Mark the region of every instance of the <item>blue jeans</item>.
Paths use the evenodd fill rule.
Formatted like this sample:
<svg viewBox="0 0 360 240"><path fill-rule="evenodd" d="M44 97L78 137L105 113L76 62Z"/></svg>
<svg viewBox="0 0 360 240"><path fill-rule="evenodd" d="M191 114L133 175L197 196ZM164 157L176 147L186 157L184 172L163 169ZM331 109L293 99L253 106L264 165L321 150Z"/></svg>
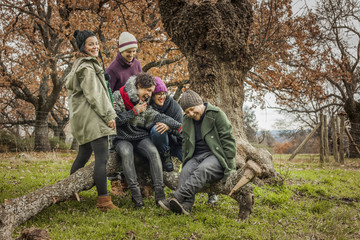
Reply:
<svg viewBox="0 0 360 240"><path fill-rule="evenodd" d="M149 138L146 138L136 142L131 142L124 140L118 142L115 149L121 158L123 171L130 190L136 189L139 185L137 179L137 177L134 160L134 151L135 151L148 160L150 164L150 172L154 186L155 187L163 187L163 176L162 165L160 157L158 152L156 148Z"/></svg>
<svg viewBox="0 0 360 240"><path fill-rule="evenodd" d="M164 155L165 152L170 150L170 155L177 157L182 163L182 146L175 141L173 136L170 133L166 132L162 134L156 131L155 126L157 125L155 125L151 128L150 133L150 138L153 143L156 147L160 154L160 155Z"/></svg>

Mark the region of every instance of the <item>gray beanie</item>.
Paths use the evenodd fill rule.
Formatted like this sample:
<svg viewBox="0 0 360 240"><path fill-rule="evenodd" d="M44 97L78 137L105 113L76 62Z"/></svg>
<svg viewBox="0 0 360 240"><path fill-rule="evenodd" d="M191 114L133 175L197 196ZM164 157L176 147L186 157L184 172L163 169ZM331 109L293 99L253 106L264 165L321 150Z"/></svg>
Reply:
<svg viewBox="0 0 360 240"><path fill-rule="evenodd" d="M184 111L188 108L199 105L203 104L202 98L195 92L191 90L188 90L183 93L181 98L179 102L180 105Z"/></svg>

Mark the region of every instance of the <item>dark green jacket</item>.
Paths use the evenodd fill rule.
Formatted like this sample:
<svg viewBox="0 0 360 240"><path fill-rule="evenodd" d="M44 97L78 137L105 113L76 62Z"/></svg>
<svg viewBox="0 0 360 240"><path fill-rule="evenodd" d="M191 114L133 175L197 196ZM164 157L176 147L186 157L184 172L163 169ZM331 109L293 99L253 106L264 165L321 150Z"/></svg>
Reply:
<svg viewBox="0 0 360 240"><path fill-rule="evenodd" d="M235 138L232 133L232 126L224 112L222 112L219 108L207 103L205 114L201 127L202 137L212 152L217 158L224 169L224 176L223 180L225 181L228 176L234 172L236 167L235 162L236 148L237 150ZM183 164L193 157L195 146L195 131L193 119L185 115L182 127L183 131L183 143L182 147L183 155Z"/></svg>

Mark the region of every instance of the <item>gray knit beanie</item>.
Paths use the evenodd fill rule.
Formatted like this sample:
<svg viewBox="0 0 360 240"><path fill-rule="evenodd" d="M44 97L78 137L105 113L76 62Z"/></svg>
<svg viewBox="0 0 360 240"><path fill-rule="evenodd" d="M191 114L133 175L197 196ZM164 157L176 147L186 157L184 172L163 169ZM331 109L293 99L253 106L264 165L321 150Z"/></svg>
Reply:
<svg viewBox="0 0 360 240"><path fill-rule="evenodd" d="M199 105L203 104L202 98L195 92L191 90L188 90L183 93L181 98L179 102L180 105L184 111L188 108Z"/></svg>

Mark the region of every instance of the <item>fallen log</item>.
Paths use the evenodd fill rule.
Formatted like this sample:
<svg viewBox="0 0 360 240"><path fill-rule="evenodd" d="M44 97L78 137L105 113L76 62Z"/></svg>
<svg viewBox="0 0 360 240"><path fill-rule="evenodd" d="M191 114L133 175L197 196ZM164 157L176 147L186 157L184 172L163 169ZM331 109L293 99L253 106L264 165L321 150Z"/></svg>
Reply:
<svg viewBox="0 0 360 240"><path fill-rule="evenodd" d="M8 240L12 239L12 235L15 228L40 212L56 203L64 201L82 191L89 190L94 186L93 174L94 162L90 164L64 179L53 184L36 190L21 197L7 200L0 206L0 239ZM251 164L246 164L235 173L230 176L225 184L218 183L207 186L202 190L205 192L213 192L217 194L229 194L230 192L241 179L246 171L249 171L249 166L255 166L262 171L255 171L252 178L271 172L276 173L272 166L271 154L268 154L268 157L263 157L261 161L256 162L252 161ZM243 220L247 219L251 213L254 203L252 190L254 186L248 183L230 195L239 203L239 218ZM178 171L174 171L170 173L164 172L164 183L171 189L175 189L180 175ZM108 175L120 169L120 158L114 153L111 152L107 167L107 173ZM145 174L149 171L145 164L141 164L144 168L139 167L137 171L139 175L139 183L145 185L149 178ZM247 182L252 180L246 174ZM138 157L136 161L142 161ZM251 167L250 171L253 171L253 167ZM140 176L145 175L145 177Z"/></svg>

